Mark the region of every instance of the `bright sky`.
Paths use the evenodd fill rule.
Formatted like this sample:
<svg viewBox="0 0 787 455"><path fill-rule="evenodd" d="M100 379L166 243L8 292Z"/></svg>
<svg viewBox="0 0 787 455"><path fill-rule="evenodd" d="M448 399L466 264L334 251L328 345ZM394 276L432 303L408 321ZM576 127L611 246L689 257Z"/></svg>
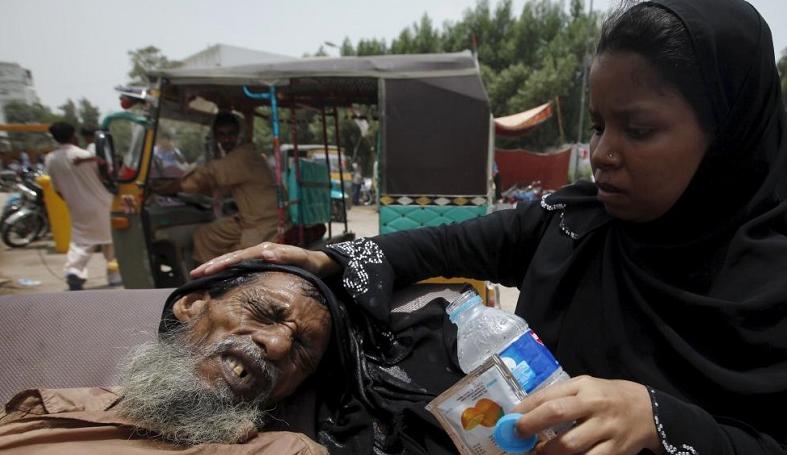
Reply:
<svg viewBox="0 0 787 455"><path fill-rule="evenodd" d="M15 62L32 71L36 90L43 103L55 109L68 98L76 99L85 97L100 107L102 114L119 109L113 86L126 82L130 66L127 51L151 45L157 46L170 58L178 60L217 42L298 57L306 53L314 53L324 41L340 44L346 35L355 43L361 38L384 38L388 43L405 27L418 20L425 11L439 27L446 21L458 21L465 10L475 5L476 0L402 0L392 1L370 0L239 0L221 3L208 0L138 0L122 2L115 0L0 0L0 61ZM750 0L770 24L777 53L787 47L787 0ZM605 10L617 0L594 0L594 10ZM514 0L514 11L520 11L526 0ZM333 55L336 49L326 48ZM495 6L499 0L490 0Z"/></svg>

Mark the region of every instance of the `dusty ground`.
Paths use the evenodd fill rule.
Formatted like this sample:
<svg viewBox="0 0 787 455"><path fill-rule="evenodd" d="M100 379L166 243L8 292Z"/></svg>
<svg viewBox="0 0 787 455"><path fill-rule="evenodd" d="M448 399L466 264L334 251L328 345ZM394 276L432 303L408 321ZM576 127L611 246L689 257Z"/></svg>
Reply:
<svg viewBox="0 0 787 455"><path fill-rule="evenodd" d="M34 243L28 247L17 249L9 248L0 242L0 295L5 294L57 292L68 289L61 272L65 261L65 254L55 253L53 241L49 238ZM378 231L377 211L371 206L357 206L348 211L348 228L359 237L376 235ZM98 252L91 259L89 266L89 277L84 289L96 289L107 288L104 257ZM517 289L501 287L502 307L512 310L515 304L518 293ZM343 224L333 223L333 233L341 232L344 228ZM0 208L7 197L7 193L0 193Z"/></svg>

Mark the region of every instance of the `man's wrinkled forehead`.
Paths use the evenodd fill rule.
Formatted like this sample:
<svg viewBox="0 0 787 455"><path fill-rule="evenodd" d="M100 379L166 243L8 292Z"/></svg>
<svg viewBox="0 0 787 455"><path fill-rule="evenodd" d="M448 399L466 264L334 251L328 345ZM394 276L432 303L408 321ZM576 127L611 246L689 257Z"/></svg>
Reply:
<svg viewBox="0 0 787 455"><path fill-rule="evenodd" d="M172 308L175 302L189 293L198 292L206 292L215 298L238 288L247 289L251 286L273 286L308 297L329 308L333 299L331 292L318 278L305 271L294 267L263 263L259 261L252 261L247 263L243 263L215 275L188 282L174 291L167 299L159 328L159 333L164 334L176 329L181 324L172 313Z"/></svg>
<svg viewBox="0 0 787 455"><path fill-rule="evenodd" d="M301 277L291 273L276 271L264 272L240 285L239 287L243 289L256 288L265 291L283 291L290 293L321 300L322 295L318 289L309 281Z"/></svg>

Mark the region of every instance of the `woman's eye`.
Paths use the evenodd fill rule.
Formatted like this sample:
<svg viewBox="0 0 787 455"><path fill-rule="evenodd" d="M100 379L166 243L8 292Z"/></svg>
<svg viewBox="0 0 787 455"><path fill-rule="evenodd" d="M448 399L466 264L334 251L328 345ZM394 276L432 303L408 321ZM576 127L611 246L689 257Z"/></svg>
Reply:
<svg viewBox="0 0 787 455"><path fill-rule="evenodd" d="M627 127L627 133L631 138L636 139L644 139L651 135L655 131L653 128L643 127L642 128L636 127Z"/></svg>

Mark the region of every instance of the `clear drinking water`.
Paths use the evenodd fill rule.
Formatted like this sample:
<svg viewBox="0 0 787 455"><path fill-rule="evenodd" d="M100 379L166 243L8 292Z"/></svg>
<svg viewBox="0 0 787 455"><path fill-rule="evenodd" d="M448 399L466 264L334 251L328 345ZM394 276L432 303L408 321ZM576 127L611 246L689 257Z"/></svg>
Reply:
<svg viewBox="0 0 787 455"><path fill-rule="evenodd" d="M569 378L547 348L529 327L526 321L518 316L500 309L483 306L480 295L471 290L464 293L446 308L450 320L457 325L457 350L460 367L466 374L476 368L496 352L513 374L524 391L529 394L536 390Z"/></svg>

